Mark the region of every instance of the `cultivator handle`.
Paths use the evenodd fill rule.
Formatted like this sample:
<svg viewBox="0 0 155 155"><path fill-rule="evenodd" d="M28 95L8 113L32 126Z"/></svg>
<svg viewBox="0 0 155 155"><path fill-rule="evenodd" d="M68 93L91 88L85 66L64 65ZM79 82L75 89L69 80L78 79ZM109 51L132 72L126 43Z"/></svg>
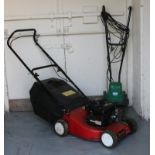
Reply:
<svg viewBox="0 0 155 155"><path fill-rule="evenodd" d="M128 10L129 10L127 23L127 27L129 27L130 20L131 18L132 6L129 6Z"/></svg>
<svg viewBox="0 0 155 155"><path fill-rule="evenodd" d="M105 6L103 4L102 10L103 14L106 10L105 9Z"/></svg>

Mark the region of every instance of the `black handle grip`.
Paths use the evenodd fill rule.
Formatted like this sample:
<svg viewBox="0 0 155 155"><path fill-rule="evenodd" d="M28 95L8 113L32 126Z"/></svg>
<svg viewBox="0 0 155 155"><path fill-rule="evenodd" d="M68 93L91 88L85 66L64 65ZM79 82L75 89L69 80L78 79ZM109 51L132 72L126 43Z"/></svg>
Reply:
<svg viewBox="0 0 155 155"><path fill-rule="evenodd" d="M132 6L128 6L130 7L128 8L130 13L132 10Z"/></svg>
<svg viewBox="0 0 155 155"><path fill-rule="evenodd" d="M102 13L103 13L107 10L105 10L105 6L103 5L102 9Z"/></svg>
<svg viewBox="0 0 155 155"><path fill-rule="evenodd" d="M128 10L129 10L127 23L127 27L129 27L130 19L131 18L132 6L129 6Z"/></svg>
<svg viewBox="0 0 155 155"><path fill-rule="evenodd" d="M33 29L18 29L12 32L10 36L8 37L7 44L10 45L10 41L14 35L16 33L20 32L24 32L33 31L33 38L35 41L36 35L36 29L32 28Z"/></svg>

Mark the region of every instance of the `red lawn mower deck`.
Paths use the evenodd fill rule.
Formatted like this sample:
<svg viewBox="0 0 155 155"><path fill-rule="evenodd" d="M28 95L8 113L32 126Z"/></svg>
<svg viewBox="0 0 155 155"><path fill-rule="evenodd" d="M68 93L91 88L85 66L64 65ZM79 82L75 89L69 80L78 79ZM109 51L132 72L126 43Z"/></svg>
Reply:
<svg viewBox="0 0 155 155"><path fill-rule="evenodd" d="M133 131L133 129L127 121L118 122L114 122L104 127L100 127L89 125L86 121L87 115L87 111L84 109L86 108L77 108L69 113L65 114L63 118L64 119L59 120L55 123L54 128L55 132L60 136L66 136L68 133L81 138L84 139L92 141L101 141L105 147L110 147L108 148L115 146L119 140L132 133Z"/></svg>

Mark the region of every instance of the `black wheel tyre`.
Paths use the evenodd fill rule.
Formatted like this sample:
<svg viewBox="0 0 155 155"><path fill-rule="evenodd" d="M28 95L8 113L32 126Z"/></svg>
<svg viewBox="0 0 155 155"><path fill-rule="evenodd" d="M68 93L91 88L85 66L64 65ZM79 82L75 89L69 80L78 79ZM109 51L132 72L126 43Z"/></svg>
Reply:
<svg viewBox="0 0 155 155"><path fill-rule="evenodd" d="M115 146L117 144L118 140L118 139L117 135L113 132L109 130L107 130L103 132L101 136L101 141L103 145L107 148L111 148Z"/></svg>
<svg viewBox="0 0 155 155"><path fill-rule="evenodd" d="M107 93L105 90L103 93L103 100L106 101Z"/></svg>
<svg viewBox="0 0 155 155"><path fill-rule="evenodd" d="M126 94L124 101L124 105L127 106L129 105L129 100Z"/></svg>
<svg viewBox="0 0 155 155"><path fill-rule="evenodd" d="M63 137L68 135L68 126L67 122L66 122L63 120L58 120L54 125L54 130L56 134Z"/></svg>
<svg viewBox="0 0 155 155"><path fill-rule="evenodd" d="M136 121L131 118L127 118L123 121L128 124L131 130L131 133L135 133L137 131L138 127Z"/></svg>
<svg viewBox="0 0 155 155"><path fill-rule="evenodd" d="M103 96L106 96L107 94L107 92L105 90L103 93Z"/></svg>

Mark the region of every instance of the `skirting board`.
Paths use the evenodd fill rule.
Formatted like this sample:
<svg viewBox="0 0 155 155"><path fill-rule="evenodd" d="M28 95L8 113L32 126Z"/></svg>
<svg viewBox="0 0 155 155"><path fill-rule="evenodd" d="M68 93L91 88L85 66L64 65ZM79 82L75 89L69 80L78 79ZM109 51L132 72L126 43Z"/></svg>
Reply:
<svg viewBox="0 0 155 155"><path fill-rule="evenodd" d="M30 99L12 99L14 100L9 100L9 111L12 112L17 112L20 111L18 112L27 111L33 111L32 105L31 104ZM101 96L91 96L88 98L96 100L101 98Z"/></svg>
<svg viewBox="0 0 155 155"><path fill-rule="evenodd" d="M31 103L29 99L15 99L13 100L9 100L9 108L10 112L21 111L33 111L33 109Z"/></svg>

